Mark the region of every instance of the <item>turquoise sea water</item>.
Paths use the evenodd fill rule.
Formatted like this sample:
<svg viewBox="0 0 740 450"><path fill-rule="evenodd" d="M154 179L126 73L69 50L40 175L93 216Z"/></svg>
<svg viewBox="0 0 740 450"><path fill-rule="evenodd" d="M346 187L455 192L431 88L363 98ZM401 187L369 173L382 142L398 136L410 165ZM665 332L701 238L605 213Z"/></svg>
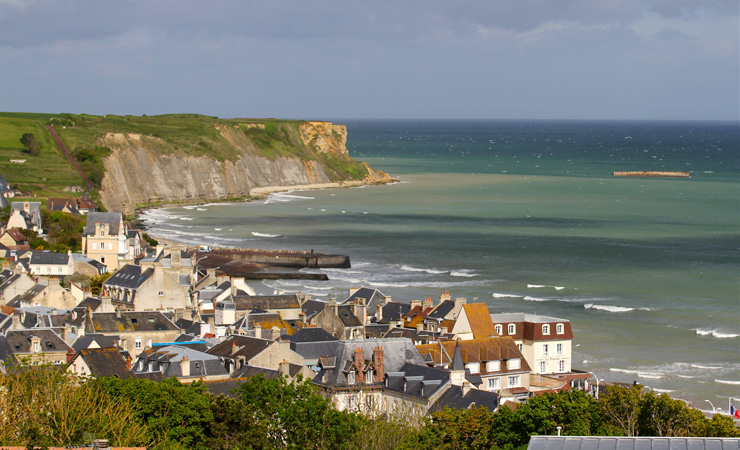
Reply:
<svg viewBox="0 0 740 450"><path fill-rule="evenodd" d="M727 397L740 398L740 129L737 123L396 121L337 121L348 125L350 154L397 177L401 182L387 186L274 194L263 202L150 210L144 217L153 235L187 242L239 247L300 249L351 255L352 269L327 271L330 282L273 282L258 286L264 293L277 289L309 293L319 298L344 297L349 286L373 286L401 301L438 295L446 289L454 296L488 303L492 312L528 312L570 319L576 336L572 367L589 370L610 381L636 381L689 402L702 409L710 409L708 400L727 411ZM614 170L690 170L691 179L613 178Z"/></svg>

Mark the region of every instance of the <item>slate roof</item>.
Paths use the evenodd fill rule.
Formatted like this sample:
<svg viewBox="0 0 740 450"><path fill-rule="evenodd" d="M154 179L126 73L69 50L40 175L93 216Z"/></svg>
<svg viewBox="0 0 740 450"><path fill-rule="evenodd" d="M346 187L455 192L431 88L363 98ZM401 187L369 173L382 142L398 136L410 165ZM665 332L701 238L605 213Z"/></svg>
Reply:
<svg viewBox="0 0 740 450"><path fill-rule="evenodd" d="M428 398L441 389L450 382L450 376L448 371L411 363L406 363L398 371L387 371L387 384L386 389L396 392L420 398Z"/></svg>
<svg viewBox="0 0 740 450"><path fill-rule="evenodd" d="M375 347L383 347L383 365L385 373L399 371L402 366L409 363L423 365L423 360L411 341L407 339L357 339L359 340L333 342L333 352L329 346L323 346L324 350L329 352L316 356L336 356L336 364L334 369L322 370L316 379L320 381L325 373L327 382L323 384L334 386L346 386L346 376L342 370L347 362L353 362L355 349L359 347L363 349L365 361L371 361ZM295 351L306 358L303 352L296 347Z"/></svg>
<svg viewBox="0 0 740 450"><path fill-rule="evenodd" d="M208 350L207 353L218 357L232 358L243 357L248 362L268 348L274 341L263 339L239 335L230 335L227 339Z"/></svg>
<svg viewBox="0 0 740 450"><path fill-rule="evenodd" d="M508 336L508 324L512 323L517 325L515 329L515 333L511 336L517 339L539 340L556 340L573 339L573 335L571 325L569 320L526 313L508 313L506 314L491 314L491 319L497 324L503 325L502 333ZM550 332L547 336L542 333L542 324L551 324ZM563 324L563 333L559 334L556 331L557 324Z"/></svg>
<svg viewBox="0 0 740 450"><path fill-rule="evenodd" d="M84 236L95 235L95 227L96 223L105 224L109 224L109 235L118 235L124 230L119 230L122 222L122 213L118 212L91 212L87 214L87 220L86 225L83 231Z"/></svg>
<svg viewBox="0 0 740 450"><path fill-rule="evenodd" d="M236 304L237 310L247 310L262 309L266 310L300 308L299 296L295 293L290 295L256 296L243 295L231 296L228 298Z"/></svg>
<svg viewBox="0 0 740 450"><path fill-rule="evenodd" d="M325 309L327 303L322 301L311 299L306 299L302 305L302 309L306 316L306 320L309 320L317 314Z"/></svg>
<svg viewBox="0 0 740 450"><path fill-rule="evenodd" d="M385 336L390 329L390 324L382 324L370 323L365 326L365 338L381 338Z"/></svg>
<svg viewBox="0 0 740 450"><path fill-rule="evenodd" d="M498 406L498 395L497 393L476 389L471 389L464 395L461 387L452 385L448 390L443 393L430 409L430 413L440 411L447 407L461 409L475 407L485 407L491 412L495 411Z"/></svg>
<svg viewBox="0 0 740 450"><path fill-rule="evenodd" d="M129 264L126 264L107 279L103 284L104 287L115 287L129 289L137 289L154 274L154 268L148 268L143 271L141 266Z"/></svg>
<svg viewBox="0 0 740 450"><path fill-rule="evenodd" d="M70 262L70 255L67 253L60 253L37 251L33 251L31 255L30 264L39 265L68 265Z"/></svg>
<svg viewBox="0 0 740 450"><path fill-rule="evenodd" d="M72 348L77 352L90 347L93 342L97 344L101 348L116 348L117 351L116 342L120 340L119 336L97 334L93 333L78 337L72 345Z"/></svg>
<svg viewBox="0 0 740 450"><path fill-rule="evenodd" d="M242 379L247 378L251 378L259 375L263 375L267 379L278 379L280 376L280 372L277 370L269 369L258 367L246 365L234 371L231 376L233 378L238 378Z"/></svg>
<svg viewBox="0 0 740 450"><path fill-rule="evenodd" d="M118 313L95 313L87 327L88 332L114 333L118 333L140 331L179 331L176 325L160 312L156 311L121 311ZM120 313L120 317L116 316Z"/></svg>
<svg viewBox="0 0 740 450"><path fill-rule="evenodd" d="M152 372L161 372L165 378L173 377L182 377L182 364L189 364L190 372L189 377L202 377L218 375L226 375L228 373L218 357L207 353L198 351L185 346L175 345L168 345L168 346L149 349L143 351L132 368L132 371L137 373ZM149 370L150 363L153 363L153 370ZM142 361L144 363L143 370L141 368Z"/></svg>
<svg viewBox="0 0 740 450"><path fill-rule="evenodd" d="M117 348L108 347L102 348L85 348L80 350L74 359L81 358L90 369L90 375L97 377L101 377L108 376L123 379L131 377L127 363L124 357Z"/></svg>
<svg viewBox="0 0 740 450"><path fill-rule="evenodd" d="M31 337L35 336L41 339L41 346L40 353L57 353L61 352L66 353L72 350L59 336L50 329L32 329L30 330L10 330L6 331L5 336L9 349L13 354L22 353L31 353Z"/></svg>
<svg viewBox="0 0 740 450"><path fill-rule="evenodd" d="M16 308L20 307L22 303L27 303L32 304L35 297L42 293L48 286L41 284L36 284L28 290L23 294L17 296L7 303L8 306L16 307Z"/></svg>
<svg viewBox="0 0 740 450"><path fill-rule="evenodd" d="M290 342L297 342L301 343L306 342L337 341L338 339L323 329L319 327L307 327L299 330L289 337Z"/></svg>
<svg viewBox="0 0 740 450"><path fill-rule="evenodd" d="M385 295L376 289L362 287L346 299L342 304L353 304L356 298L364 298L367 309L367 315L375 315L379 303L385 299Z"/></svg>
<svg viewBox="0 0 740 450"><path fill-rule="evenodd" d="M430 319L443 320L447 314L448 314L453 310L455 306L455 302L450 300L445 300L438 305L438 306L426 317Z"/></svg>
<svg viewBox="0 0 740 450"><path fill-rule="evenodd" d="M572 436L531 436L527 450L666 450L737 450L740 446L740 438L719 438L697 437L688 438L680 437L608 437L596 436L592 437Z"/></svg>
<svg viewBox="0 0 740 450"><path fill-rule="evenodd" d="M354 314L352 305L337 305L337 316L344 327L362 327L363 323Z"/></svg>
<svg viewBox="0 0 740 450"><path fill-rule="evenodd" d="M565 323L570 321L567 319L557 318L548 316L526 313L500 313L490 315L493 321L499 323L529 322L542 324L549 323L561 322Z"/></svg>
<svg viewBox="0 0 740 450"><path fill-rule="evenodd" d="M388 330L384 337L389 338L395 338L402 337L410 339L416 342L427 343L445 339L450 340L454 338L454 335L449 333L444 334L434 331L423 330L419 331L415 328L394 327Z"/></svg>

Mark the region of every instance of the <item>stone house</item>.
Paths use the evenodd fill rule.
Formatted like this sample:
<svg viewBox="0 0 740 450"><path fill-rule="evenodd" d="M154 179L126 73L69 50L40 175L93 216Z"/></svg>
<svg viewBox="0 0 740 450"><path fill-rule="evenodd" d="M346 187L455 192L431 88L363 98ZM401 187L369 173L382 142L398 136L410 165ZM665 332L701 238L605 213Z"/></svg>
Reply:
<svg viewBox="0 0 740 450"><path fill-rule="evenodd" d="M198 380L208 381L229 379L229 373L225 368L220 359L216 356L181 345L168 345L148 348L139 355L131 370L135 374L146 374L156 372L161 373L164 378L176 377L180 382L189 383Z"/></svg>
<svg viewBox="0 0 740 450"><path fill-rule="evenodd" d="M9 249L14 249L19 246L28 245L27 239L20 230L19 228L8 228L0 237L0 243L4 246Z"/></svg>
<svg viewBox="0 0 740 450"><path fill-rule="evenodd" d="M303 357L291 349L290 341L264 339L239 335L231 335L222 342L207 350L209 354L218 357L229 372L232 373L246 366L277 370L282 362L303 366L304 362Z"/></svg>
<svg viewBox="0 0 740 450"><path fill-rule="evenodd" d="M67 363L74 355L74 351L51 329L34 328L36 329L7 330L4 336L0 336L0 358L7 362L15 361L23 365L34 365L45 364L62 365Z"/></svg>
<svg viewBox="0 0 740 450"><path fill-rule="evenodd" d="M530 366L533 374L554 374L571 372L571 363L573 334L569 320L546 316L524 313L506 313L490 315L496 330L500 335L512 337Z"/></svg>
<svg viewBox="0 0 740 450"><path fill-rule="evenodd" d="M93 333L111 336L120 335L119 347L135 358L146 348L151 348L153 344L173 342L180 334L179 328L165 315L157 311L120 311L105 313L88 311L85 318L84 333Z"/></svg>
<svg viewBox="0 0 740 450"><path fill-rule="evenodd" d="M82 349L71 359L67 365L67 371L82 376L101 377L108 376L123 379L131 377L130 368L130 360L127 361L122 353L116 347L105 347L101 348L86 348Z"/></svg>
<svg viewBox="0 0 740 450"><path fill-rule="evenodd" d="M29 263L29 269L32 274L38 276L55 276L60 277L74 274L74 261L70 252L64 253L58 253L43 251L32 251Z"/></svg>
<svg viewBox="0 0 740 450"><path fill-rule="evenodd" d="M179 251L177 251L173 261L164 258L165 264L160 260L151 262L144 262L140 265L126 264L104 282L101 291L101 297L104 301L109 300L111 304L120 309L131 310L140 310L181 309L191 307L189 276L189 268L179 266Z"/></svg>
<svg viewBox="0 0 740 450"><path fill-rule="evenodd" d="M365 335L365 327L363 322L358 318L366 316L365 310L364 299L360 298L355 300L353 304L347 305L337 305L335 299L330 300L324 309L315 315L314 315L309 324L318 326L322 328L338 339L343 340L362 339Z"/></svg>

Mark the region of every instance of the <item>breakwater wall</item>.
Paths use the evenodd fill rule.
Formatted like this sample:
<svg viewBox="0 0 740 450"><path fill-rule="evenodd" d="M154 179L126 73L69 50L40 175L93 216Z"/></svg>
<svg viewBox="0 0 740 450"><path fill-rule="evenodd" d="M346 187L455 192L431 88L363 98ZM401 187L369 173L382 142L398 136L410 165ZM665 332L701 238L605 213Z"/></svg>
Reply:
<svg viewBox="0 0 740 450"><path fill-rule="evenodd" d="M612 176L619 177L671 177L690 178L690 172L675 171L615 171Z"/></svg>
<svg viewBox="0 0 740 450"><path fill-rule="evenodd" d="M251 250L243 249L216 249L214 253L236 260L257 264L263 264L272 266L298 268L350 268L351 265L349 256L343 255L329 255L310 252L278 251Z"/></svg>

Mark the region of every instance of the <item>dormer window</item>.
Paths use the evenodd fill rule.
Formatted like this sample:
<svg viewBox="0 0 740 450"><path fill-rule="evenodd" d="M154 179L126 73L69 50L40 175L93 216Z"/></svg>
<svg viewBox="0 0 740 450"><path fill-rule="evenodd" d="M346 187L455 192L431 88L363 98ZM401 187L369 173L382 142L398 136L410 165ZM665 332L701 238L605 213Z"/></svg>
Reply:
<svg viewBox="0 0 740 450"><path fill-rule="evenodd" d="M39 342L35 341L34 343L33 341L33 352L35 353L39 352L40 349Z"/></svg>
<svg viewBox="0 0 740 450"><path fill-rule="evenodd" d="M516 325L514 324L509 324L508 327L508 334L510 335L514 335L516 332Z"/></svg>
<svg viewBox="0 0 740 450"><path fill-rule="evenodd" d="M365 375L365 383L370 384L372 384L374 380L374 372L371 368L371 370L368 370Z"/></svg>
<svg viewBox="0 0 740 450"><path fill-rule="evenodd" d="M347 384L350 385L354 385L355 383L355 371L353 370L347 374Z"/></svg>
<svg viewBox="0 0 740 450"><path fill-rule="evenodd" d="M503 328L501 324L496 324L495 326L495 330L496 334L501 335L503 334Z"/></svg>
<svg viewBox="0 0 740 450"><path fill-rule="evenodd" d="M557 324L556 327L556 333L559 334L564 334L564 325L562 324Z"/></svg>
<svg viewBox="0 0 740 450"><path fill-rule="evenodd" d="M521 368L521 362L520 358L513 358L509 360L507 365L509 370L517 370Z"/></svg>
<svg viewBox="0 0 740 450"><path fill-rule="evenodd" d="M550 326L546 324L544 325L542 325L542 334L545 335L549 335L550 333Z"/></svg>

